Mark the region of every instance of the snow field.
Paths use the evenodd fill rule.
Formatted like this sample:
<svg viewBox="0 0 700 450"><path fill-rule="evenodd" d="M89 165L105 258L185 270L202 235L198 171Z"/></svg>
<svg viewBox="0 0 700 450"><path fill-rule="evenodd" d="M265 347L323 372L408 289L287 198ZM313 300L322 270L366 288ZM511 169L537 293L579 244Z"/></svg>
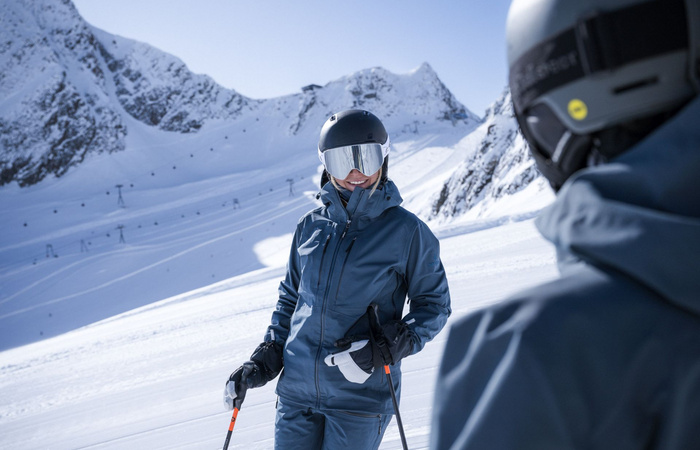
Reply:
<svg viewBox="0 0 700 450"><path fill-rule="evenodd" d="M231 415L222 406L223 385L229 373L244 361L261 340L276 301L276 288L285 270L279 266L252 272L191 292L160 301L47 340L0 352L0 447L10 449L113 449L136 448L163 449L216 449L222 446ZM538 235L530 219L441 239L442 255L451 289L454 312L451 321L519 289L553 277L556 273L553 251ZM449 324L445 330L420 353L404 360L401 412L410 448L427 448L435 378ZM235 428L230 449L264 449L272 447L275 395L273 382L262 388L249 391ZM381 449L401 449L398 431L393 420L382 443Z"/></svg>

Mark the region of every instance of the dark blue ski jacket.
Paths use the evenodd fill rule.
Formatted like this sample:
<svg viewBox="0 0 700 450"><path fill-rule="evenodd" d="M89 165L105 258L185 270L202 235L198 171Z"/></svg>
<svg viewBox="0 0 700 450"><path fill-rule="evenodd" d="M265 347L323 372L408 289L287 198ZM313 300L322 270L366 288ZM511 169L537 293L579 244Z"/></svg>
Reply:
<svg viewBox="0 0 700 450"><path fill-rule="evenodd" d="M460 319L451 328L440 371L435 399L431 449L566 450L574 449L677 450L700 449L700 100L695 100L651 135L611 163L578 172L560 191L556 200L537 220L538 229L557 249L561 278L521 293L503 303Z"/></svg>
<svg viewBox="0 0 700 450"><path fill-rule="evenodd" d="M297 224L289 259L286 278L279 285L279 299L264 340L284 342L284 367L277 385L277 393L284 400L308 407L385 414L393 414L391 394L383 371L376 370L364 384L348 382L337 367L329 367L323 361L327 355L338 351L334 344L354 326L353 334L370 333L364 321L357 321L365 314L369 303L378 303L380 321L403 320L415 334L412 353L416 353L442 329L451 311L447 280L439 253L439 242L426 225L412 213L399 206L402 200L394 183L389 180L371 195L369 190L355 188L345 208L336 189L328 182L321 191L322 206L304 215ZM399 393L401 372L400 363L391 367L395 388ZM408 298L408 312L404 316L404 307Z"/></svg>

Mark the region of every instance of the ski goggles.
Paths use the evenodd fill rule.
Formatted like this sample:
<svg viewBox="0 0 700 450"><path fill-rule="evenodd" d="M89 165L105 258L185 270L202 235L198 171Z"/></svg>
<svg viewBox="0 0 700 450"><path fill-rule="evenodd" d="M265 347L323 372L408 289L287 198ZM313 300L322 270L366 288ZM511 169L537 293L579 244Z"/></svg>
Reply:
<svg viewBox="0 0 700 450"><path fill-rule="evenodd" d="M327 171L334 177L341 180L346 178L353 169L356 169L365 175L370 176L377 172L382 166L385 157L388 155L390 146L388 137L384 144L372 143L351 145L333 148L327 150L322 152L319 148L319 158Z"/></svg>

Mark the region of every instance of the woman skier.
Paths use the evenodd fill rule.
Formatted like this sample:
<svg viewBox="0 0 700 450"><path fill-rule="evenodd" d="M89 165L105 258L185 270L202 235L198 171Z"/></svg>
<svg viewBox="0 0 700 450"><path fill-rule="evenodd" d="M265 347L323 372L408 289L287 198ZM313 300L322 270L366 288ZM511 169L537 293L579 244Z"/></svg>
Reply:
<svg viewBox="0 0 700 450"><path fill-rule="evenodd" d="M443 327L451 311L447 279L439 255L439 242L426 225L412 213L399 206L402 200L397 188L387 176L390 141L384 126L376 116L366 111L346 110L329 117L321 130L318 152L324 167L320 195L323 205L304 215L298 223L294 236L285 279L280 283L278 301L264 339L248 361L231 374L223 396L229 410L237 400L241 401L247 388L262 386L282 372L276 390L278 397L275 430L275 449L377 449L394 410L390 387L381 368L390 364L395 393L400 393L400 359L420 351ZM406 299L409 305L408 314L404 315Z"/></svg>

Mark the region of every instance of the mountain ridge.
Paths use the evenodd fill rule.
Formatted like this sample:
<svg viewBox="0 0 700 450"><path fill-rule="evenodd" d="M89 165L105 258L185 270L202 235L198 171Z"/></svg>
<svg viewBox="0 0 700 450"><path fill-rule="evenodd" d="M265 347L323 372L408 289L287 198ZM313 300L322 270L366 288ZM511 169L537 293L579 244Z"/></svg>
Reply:
<svg viewBox="0 0 700 450"><path fill-rule="evenodd" d="M83 162L87 155L123 151L128 130L124 114L159 130L183 133L196 133L207 123L218 120L227 121L234 125L246 116L269 117L278 122L293 136L299 134L306 123L321 123L332 113L349 108L368 108L390 123L401 110L412 112L418 123L430 121L471 124L481 120L458 102L427 63L406 75L395 75L380 67L366 69L330 82L322 87L271 99L254 100L219 85L210 76L192 73L182 61L147 44L109 34L86 23L69 0L57 3L46 0L20 0L9 9L0 38L5 44L0 53L0 94L7 99L0 103L0 185L15 181L21 186L30 186L51 175L59 177Z"/></svg>

